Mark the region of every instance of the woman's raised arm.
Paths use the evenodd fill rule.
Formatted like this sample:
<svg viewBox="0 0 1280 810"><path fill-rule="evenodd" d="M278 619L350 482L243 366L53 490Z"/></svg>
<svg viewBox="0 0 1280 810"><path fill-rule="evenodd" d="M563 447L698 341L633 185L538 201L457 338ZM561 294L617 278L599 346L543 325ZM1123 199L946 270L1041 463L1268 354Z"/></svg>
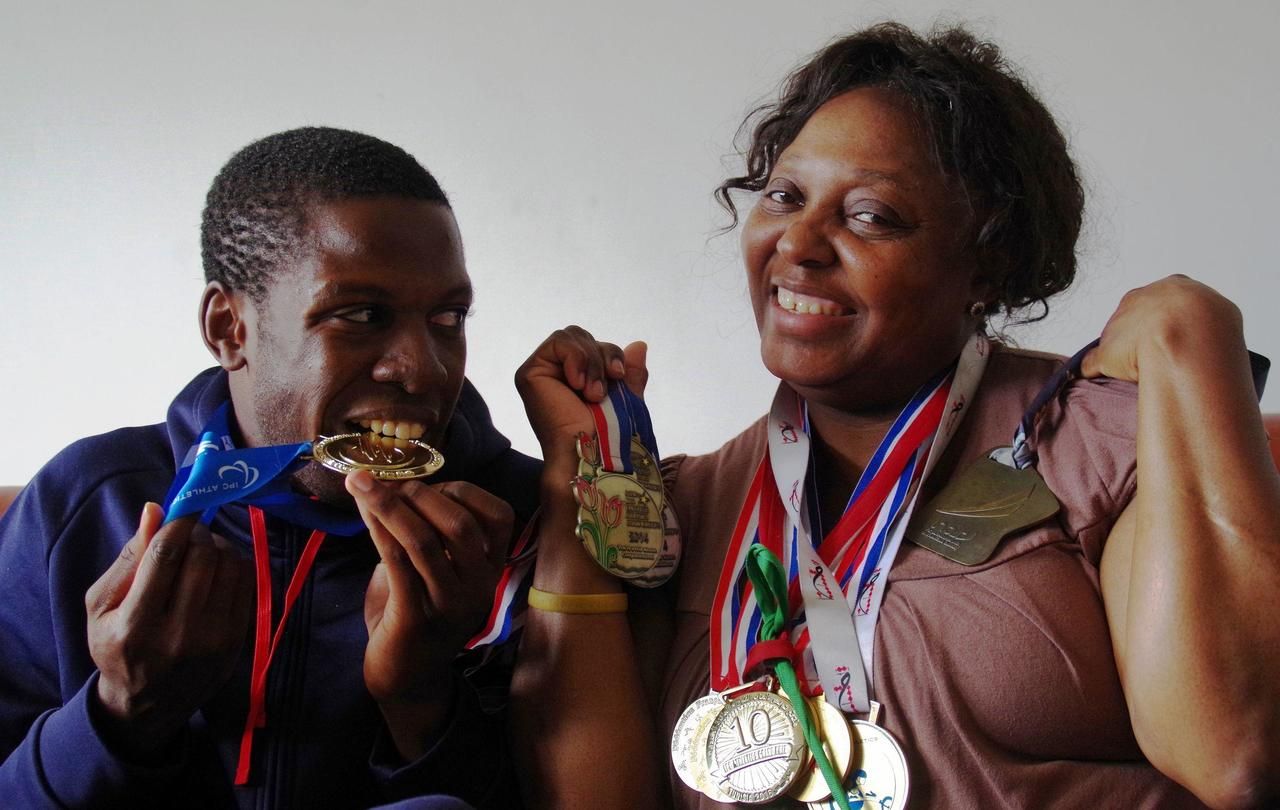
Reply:
<svg viewBox="0 0 1280 810"><path fill-rule="evenodd" d="M556 595L623 594L622 581L608 574L591 560L574 533L578 511L569 484L578 471L576 436L596 430L585 400L600 403L610 380L622 380L639 395L646 381L644 343L630 344L625 352L616 346L596 342L587 332L572 326L549 337L517 372L516 382L544 455L539 545L533 587L552 595L546 609L532 607L528 610L512 691L514 745L526 802L533 807L659 807L666 801L653 717L643 687L626 609L609 604L610 599L593 600L600 613L559 612Z"/></svg>
<svg viewBox="0 0 1280 810"><path fill-rule="evenodd" d="M1154 765L1211 805L1222 807L1273 807L1280 798L1280 477L1270 456L1249 369L1239 310L1229 300L1191 279L1174 276L1127 294L1105 329L1099 347L1084 360L1083 372L1138 382L1137 494L1110 534L1101 567L1102 587L1118 665L1138 743Z"/></svg>

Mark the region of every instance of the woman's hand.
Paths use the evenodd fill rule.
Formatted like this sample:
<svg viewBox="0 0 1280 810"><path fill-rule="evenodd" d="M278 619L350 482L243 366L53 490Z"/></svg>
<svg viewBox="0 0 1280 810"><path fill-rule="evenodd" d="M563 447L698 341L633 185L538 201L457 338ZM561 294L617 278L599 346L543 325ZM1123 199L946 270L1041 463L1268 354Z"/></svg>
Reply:
<svg viewBox="0 0 1280 810"><path fill-rule="evenodd" d="M1186 359L1191 352L1201 357L1243 351L1244 344L1241 313L1233 303L1211 288L1183 275L1173 275L1127 293L1103 330L1099 345L1084 357L1081 373L1086 377L1102 376L1134 382L1139 382L1140 367L1146 362Z"/></svg>
<svg viewBox="0 0 1280 810"><path fill-rule="evenodd" d="M623 380L633 392L642 396L647 379L645 360L647 348L643 342L635 342L622 349L614 344L598 341L587 331L577 326L569 326L551 334L516 372L515 381L532 427L543 449L546 461L573 451L575 439L580 432L592 433L595 429L588 403L597 403L605 399L609 382Z"/></svg>

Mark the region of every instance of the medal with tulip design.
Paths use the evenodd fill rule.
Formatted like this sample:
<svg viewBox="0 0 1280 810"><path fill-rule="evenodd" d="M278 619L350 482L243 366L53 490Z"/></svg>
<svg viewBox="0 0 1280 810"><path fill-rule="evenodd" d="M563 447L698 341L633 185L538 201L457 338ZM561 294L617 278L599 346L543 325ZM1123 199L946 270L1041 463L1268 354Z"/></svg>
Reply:
<svg viewBox="0 0 1280 810"><path fill-rule="evenodd" d="M633 581L650 573L662 555L665 533L662 509L634 475L606 471L602 468L598 440L593 436L583 433L578 436L579 474L572 480L572 489L578 508L577 535L592 558L609 573Z"/></svg>

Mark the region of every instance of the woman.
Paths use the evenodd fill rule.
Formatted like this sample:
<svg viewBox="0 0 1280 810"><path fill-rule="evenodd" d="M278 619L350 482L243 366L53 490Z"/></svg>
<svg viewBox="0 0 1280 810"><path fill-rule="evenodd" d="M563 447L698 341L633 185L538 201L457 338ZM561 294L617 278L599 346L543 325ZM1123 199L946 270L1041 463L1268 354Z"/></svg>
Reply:
<svg viewBox="0 0 1280 810"><path fill-rule="evenodd" d="M1280 797L1280 483L1267 451L1236 307L1205 286L1177 276L1127 294L1072 382L1054 382L1063 361L981 339L989 314L1038 307L1071 282L1084 198L1060 130L995 49L956 29L925 38L885 23L834 42L791 76L778 102L759 111L743 174L718 190L736 220L731 190L756 194L742 230L743 254L766 367L782 381L773 412L708 457L667 459L663 471L683 530L684 556L675 579L655 593L631 591L629 612L574 614L563 595L621 593L623 584L594 566L572 534L576 508L565 484L579 469L573 437L593 427L585 401L599 402L610 379L644 388L644 347L598 344L576 327L553 335L521 369L517 380L547 458L543 531L534 587L551 595L529 612L517 682L517 725L533 800L556 806L716 806L685 779L720 799L739 798L725 776L670 769L665 751L684 709L708 694L754 682L746 657L757 627L741 618L760 585L745 573L748 545L773 545L796 580L786 606L794 661L806 689L856 713L880 704L879 725L900 743L910 780L909 807L1272 806ZM846 579L845 622L817 618L829 578ZM1008 505L1036 490L1037 474L1057 500L1032 515ZM893 476L892 494L866 504L881 474ZM1002 503L1007 522L993 529L978 514ZM903 424L928 424L921 437L897 435ZM901 470L885 467L910 438ZM964 488L987 473L985 497ZM591 610L611 611L620 603L596 598ZM1017 449L984 461L991 448L1012 444Z"/></svg>

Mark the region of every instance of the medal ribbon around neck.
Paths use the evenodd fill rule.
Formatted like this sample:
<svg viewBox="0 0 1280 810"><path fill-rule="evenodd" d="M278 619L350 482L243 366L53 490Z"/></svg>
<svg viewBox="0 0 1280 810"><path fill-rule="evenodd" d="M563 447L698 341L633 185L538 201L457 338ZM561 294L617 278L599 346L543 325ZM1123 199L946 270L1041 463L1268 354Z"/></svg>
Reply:
<svg viewBox="0 0 1280 810"><path fill-rule="evenodd" d="M985 338L975 335L965 346L954 372L943 373L920 389L888 431L855 488L843 517L819 545L810 539L804 489L810 454L804 402L781 385L769 417L769 446L750 487L731 540L713 604L711 623L712 688L719 691L738 685L753 663L749 653L756 640L761 619L759 604L744 569L748 549L760 543L788 562L789 601L794 617L790 633L803 673L803 686L808 694L826 693L828 701L845 711L868 712L875 622L884 590L880 577L887 577L921 484L954 433L984 370L988 352Z"/></svg>
<svg viewBox="0 0 1280 810"><path fill-rule="evenodd" d="M769 643L781 641L782 646L772 648L776 651L762 655L762 659L771 665L785 694L795 711L807 745L836 803L844 810L850 810L846 793L840 776L828 757L802 692L791 658L787 636L788 594L787 573L778 557L765 546L756 544L749 548L745 568L761 606L762 619L757 650L765 649Z"/></svg>
<svg viewBox="0 0 1280 810"><path fill-rule="evenodd" d="M521 533L504 566L495 590L495 600L484 628L464 646L468 650L502 643L523 626L527 605L528 591L531 584L537 544L537 529L540 515L539 511L532 518Z"/></svg>
<svg viewBox="0 0 1280 810"><path fill-rule="evenodd" d="M241 786L248 783L251 767L254 730L267 726L265 707L266 685L270 664L279 646L287 620L326 537L326 533L316 529L310 535L287 587L280 618L273 635L271 626L272 612L272 597L270 559L265 518L262 510L255 506L249 506L253 541L256 578L256 612L254 650L251 673L249 707L243 731L234 783Z"/></svg>

